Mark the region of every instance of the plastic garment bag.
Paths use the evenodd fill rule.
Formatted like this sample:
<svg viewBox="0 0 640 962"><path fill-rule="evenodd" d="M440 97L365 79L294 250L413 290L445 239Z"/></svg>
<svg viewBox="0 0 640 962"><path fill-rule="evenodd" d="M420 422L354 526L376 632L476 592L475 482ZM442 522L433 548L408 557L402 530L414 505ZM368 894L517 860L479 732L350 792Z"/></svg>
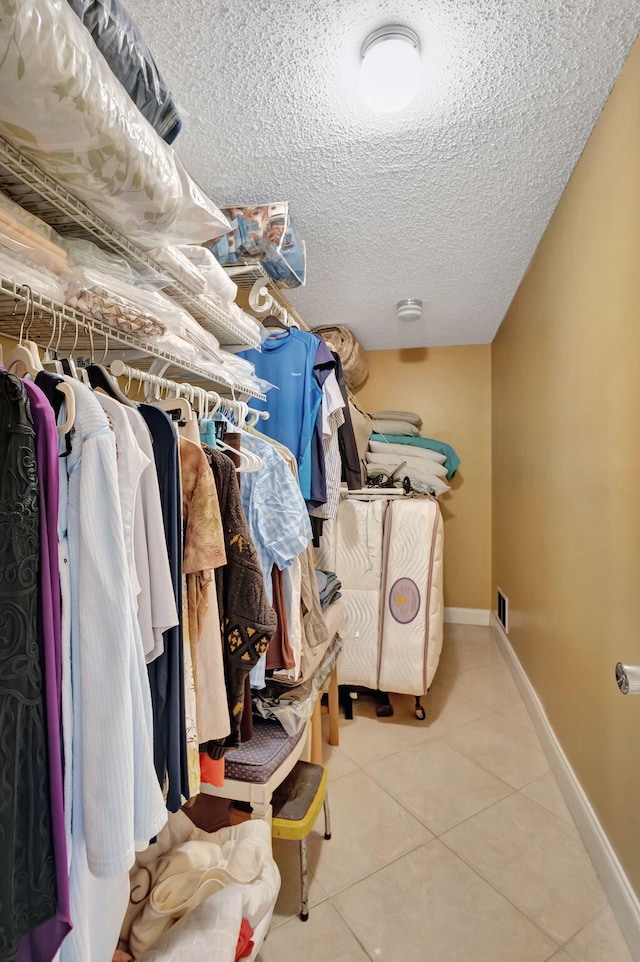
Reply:
<svg viewBox="0 0 640 962"><path fill-rule="evenodd" d="M152 56L135 23L118 0L68 0L69 4L84 24L115 75L148 122L152 125L166 143L171 144L180 132L182 125L177 109Z"/></svg>

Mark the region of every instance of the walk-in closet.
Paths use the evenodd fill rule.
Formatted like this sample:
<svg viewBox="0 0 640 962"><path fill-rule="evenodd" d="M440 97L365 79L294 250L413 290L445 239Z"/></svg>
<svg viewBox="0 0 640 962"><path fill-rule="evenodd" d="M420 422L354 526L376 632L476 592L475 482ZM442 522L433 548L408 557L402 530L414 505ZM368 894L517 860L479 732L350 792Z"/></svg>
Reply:
<svg viewBox="0 0 640 962"><path fill-rule="evenodd" d="M640 962L640 592L638 307L640 303L640 7L630 0L443 3L439 0L226 3L218 0L0 0L0 962Z"/></svg>

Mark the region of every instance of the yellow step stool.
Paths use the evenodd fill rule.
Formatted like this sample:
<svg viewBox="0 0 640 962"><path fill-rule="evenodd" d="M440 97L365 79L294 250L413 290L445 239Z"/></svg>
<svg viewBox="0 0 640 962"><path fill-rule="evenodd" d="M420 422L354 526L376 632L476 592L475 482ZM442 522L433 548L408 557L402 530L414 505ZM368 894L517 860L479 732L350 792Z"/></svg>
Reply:
<svg viewBox="0 0 640 962"><path fill-rule="evenodd" d="M327 793L327 770L323 766L299 760L287 777L274 792L272 796L272 837L281 839L298 841L300 846L301 884L301 903L300 920L305 921L309 918L308 899L308 878L307 837L313 827L322 806L324 807L325 839L331 839L330 818Z"/></svg>

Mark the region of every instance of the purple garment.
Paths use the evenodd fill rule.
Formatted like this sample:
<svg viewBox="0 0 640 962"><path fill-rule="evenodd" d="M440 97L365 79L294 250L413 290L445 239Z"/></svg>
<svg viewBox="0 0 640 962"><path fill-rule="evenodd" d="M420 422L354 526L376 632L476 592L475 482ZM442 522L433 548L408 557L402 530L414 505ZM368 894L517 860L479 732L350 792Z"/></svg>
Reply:
<svg viewBox="0 0 640 962"><path fill-rule="evenodd" d="M55 916L25 935L21 940L15 962L51 962L72 927L69 902L69 884L63 804L63 777L61 735L61 699L62 665L60 581L58 563L58 505L59 493L58 438L54 413L44 393L34 384L25 380L36 437L36 452L39 481L40 537L40 587L38 609L38 640L42 658L45 694L48 748L51 822L57 886L57 911Z"/></svg>

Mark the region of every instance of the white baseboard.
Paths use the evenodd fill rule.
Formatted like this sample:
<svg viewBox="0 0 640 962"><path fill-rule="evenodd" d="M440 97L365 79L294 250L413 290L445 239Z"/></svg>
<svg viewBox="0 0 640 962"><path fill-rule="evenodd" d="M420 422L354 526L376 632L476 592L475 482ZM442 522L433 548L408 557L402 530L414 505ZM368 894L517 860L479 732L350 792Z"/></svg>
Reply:
<svg viewBox="0 0 640 962"><path fill-rule="evenodd" d="M607 837L550 724L543 707L495 613L491 612L491 626L497 634L499 646L506 659L535 727L552 770L600 879L621 929L629 945L634 960L640 962L640 903L622 866Z"/></svg>
<svg viewBox="0 0 640 962"><path fill-rule="evenodd" d="M483 626L489 626L491 612L487 609L480 609L449 607L445 607L444 612L444 622L452 624L461 624Z"/></svg>

